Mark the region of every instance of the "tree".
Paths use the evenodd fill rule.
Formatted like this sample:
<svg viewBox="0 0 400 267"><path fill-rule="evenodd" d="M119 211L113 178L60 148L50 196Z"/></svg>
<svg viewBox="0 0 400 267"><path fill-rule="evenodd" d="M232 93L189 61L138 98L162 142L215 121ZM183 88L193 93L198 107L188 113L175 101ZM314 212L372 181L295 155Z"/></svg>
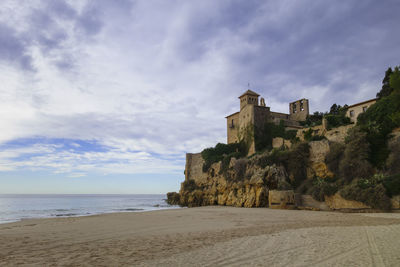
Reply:
<svg viewBox="0 0 400 267"><path fill-rule="evenodd" d="M385 73L385 76L382 82L382 89L376 94L377 98L381 98L390 95L393 90L393 89L390 84L390 78L393 72L391 67L389 67Z"/></svg>
<svg viewBox="0 0 400 267"><path fill-rule="evenodd" d="M389 84L393 91L394 90L400 90L400 71L398 66L396 66L394 71L391 75L390 77Z"/></svg>
<svg viewBox="0 0 400 267"><path fill-rule="evenodd" d="M363 132L359 127L355 127L350 129L346 138L345 143L345 147L342 158L339 164L340 175L344 178L347 183L351 182L355 178L366 178L371 176L372 171L372 167L368 160L370 149L369 144L367 140L367 133Z"/></svg>
<svg viewBox="0 0 400 267"><path fill-rule="evenodd" d="M340 105L337 105L336 103L332 105L330 109L329 114L336 114L334 115L338 114L340 107Z"/></svg>

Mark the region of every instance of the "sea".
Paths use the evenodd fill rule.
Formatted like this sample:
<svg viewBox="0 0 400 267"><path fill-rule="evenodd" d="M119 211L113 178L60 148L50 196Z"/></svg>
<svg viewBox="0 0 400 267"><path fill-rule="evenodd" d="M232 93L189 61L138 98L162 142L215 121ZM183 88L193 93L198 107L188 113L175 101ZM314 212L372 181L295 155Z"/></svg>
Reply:
<svg viewBox="0 0 400 267"><path fill-rule="evenodd" d="M6 223L18 221L25 219L40 218L51 218L85 216L108 213L123 212L142 212L166 209L175 209L180 207L168 205L165 201L167 195L161 194L149 194L143 195L139 194L131 195L102 195L98 194L72 195L51 195L47 194L43 195L27 195L23 194L13 195L10 194L6 195L0 195L0 223Z"/></svg>

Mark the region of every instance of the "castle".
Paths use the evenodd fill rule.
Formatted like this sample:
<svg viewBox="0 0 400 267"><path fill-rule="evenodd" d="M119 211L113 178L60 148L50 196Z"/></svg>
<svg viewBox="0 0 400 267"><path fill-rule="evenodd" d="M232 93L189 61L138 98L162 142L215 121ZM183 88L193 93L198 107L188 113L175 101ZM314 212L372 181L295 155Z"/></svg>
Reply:
<svg viewBox="0 0 400 267"><path fill-rule="evenodd" d="M270 107L267 107L264 98L259 99L260 95L253 91L248 90L239 97L240 103L240 111L234 113L226 117L227 121L227 144L238 142L243 137L243 133L246 129L246 127L252 126L253 134L255 128L262 128L265 123L268 122L278 124L283 121L286 130L300 130L297 135L302 137L304 129L300 124L300 121L305 121L309 113L309 100L305 98L289 103L289 114L270 111ZM376 99L371 99L347 107L346 115L354 125L357 121L358 115L364 112L372 105L376 102ZM324 135L327 131L326 125L326 121L322 120L322 125L311 127L311 128L315 133ZM254 138L250 142L248 155L256 153Z"/></svg>
<svg viewBox="0 0 400 267"><path fill-rule="evenodd" d="M271 122L277 124L279 124L281 120L283 121L286 129L291 130L297 130L302 128L299 122L305 120L309 114L309 103L308 99L300 99L289 104L289 114L270 111L270 107L266 106L264 98L259 99L260 95L250 90L248 90L239 97L240 103L240 111L234 113L226 117L227 121L227 144L238 142L242 131L250 125L261 128L266 122ZM255 153L255 145L253 139L249 149L249 154Z"/></svg>

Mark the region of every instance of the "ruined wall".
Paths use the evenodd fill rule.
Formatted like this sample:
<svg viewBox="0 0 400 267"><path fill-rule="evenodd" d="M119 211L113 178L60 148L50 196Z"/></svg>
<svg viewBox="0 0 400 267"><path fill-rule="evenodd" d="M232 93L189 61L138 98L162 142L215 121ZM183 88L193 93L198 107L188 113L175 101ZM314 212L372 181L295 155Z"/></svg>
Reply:
<svg viewBox="0 0 400 267"><path fill-rule="evenodd" d="M289 109L290 119L293 120L298 121L302 121L306 120L306 119L309 114L309 103L307 99L300 99L289 104Z"/></svg>
<svg viewBox="0 0 400 267"><path fill-rule="evenodd" d="M185 176L185 181L192 180L196 181L197 182L202 182L206 180L207 178L207 173L203 173L202 169L203 167L204 161L201 155L201 153L187 153L186 155Z"/></svg>

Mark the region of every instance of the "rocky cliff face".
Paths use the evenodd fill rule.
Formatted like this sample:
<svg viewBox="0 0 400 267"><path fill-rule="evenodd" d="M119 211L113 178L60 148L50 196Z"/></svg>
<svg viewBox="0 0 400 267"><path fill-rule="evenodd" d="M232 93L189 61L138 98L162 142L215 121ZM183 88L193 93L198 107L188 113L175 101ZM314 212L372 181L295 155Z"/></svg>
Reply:
<svg viewBox="0 0 400 267"><path fill-rule="evenodd" d="M255 155L249 159L245 158L239 159L231 158L229 165L224 167L221 162L215 163L207 170L203 171L202 167L204 162L200 154L188 154L185 172L185 180L181 185L179 196L171 193L168 197L170 204L176 204L179 197L179 204L184 206L223 205L241 207L268 207L268 190L282 190L291 189L289 176L283 166L273 164L269 165L261 164L263 155Z"/></svg>
<svg viewBox="0 0 400 267"><path fill-rule="evenodd" d="M293 145L289 150L276 150L255 155L251 157L238 159L231 158L229 162L223 161L211 164L209 168L205 169L205 163L200 153L196 154L186 154L185 180L181 185L179 193L168 193L168 203L178 205L190 207L212 205L221 205L241 207L269 207L271 200L277 207L290 206L279 197L280 202L275 199L269 199L269 191L274 190L282 191L296 189L299 194L308 194L320 201L324 201L313 195L317 190L308 191L314 188L316 182L321 183L324 179L328 180L334 176L325 163L326 157L332 148L331 143L327 140L323 140ZM325 203L328 209L338 210L347 209L371 209L360 202L343 199L336 191L329 195L325 195ZM399 210L398 197L392 200L392 207ZM319 187L327 194L329 187ZM307 206L305 202L300 204L296 202L297 206ZM303 185L307 185L308 190L301 190ZM285 201L291 203L294 201Z"/></svg>

